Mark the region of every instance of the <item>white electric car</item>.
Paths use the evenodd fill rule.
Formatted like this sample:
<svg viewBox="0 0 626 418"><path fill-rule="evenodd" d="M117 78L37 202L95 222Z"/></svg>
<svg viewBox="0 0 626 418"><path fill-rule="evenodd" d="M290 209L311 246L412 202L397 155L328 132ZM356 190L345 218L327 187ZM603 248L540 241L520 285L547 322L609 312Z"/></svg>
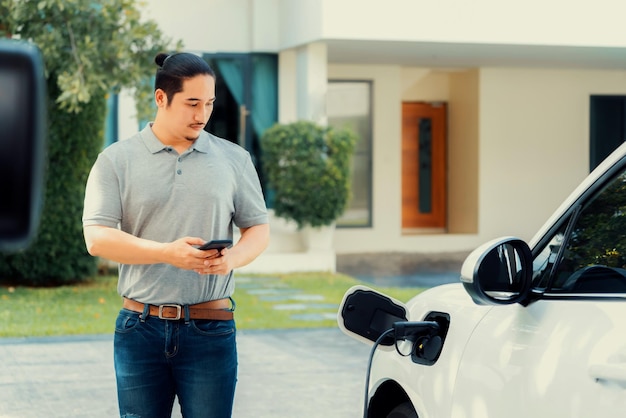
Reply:
<svg viewBox="0 0 626 418"><path fill-rule="evenodd" d="M462 266L459 283L436 286L418 295L405 304L363 286L357 286L347 291L338 313L339 326L346 334L372 345L372 357L365 388L364 417L495 418L537 417L624 418L626 412L626 143L616 150L581 183L528 244L514 237L507 237L488 242L471 253ZM523 204L532 205L528 198Z"/></svg>

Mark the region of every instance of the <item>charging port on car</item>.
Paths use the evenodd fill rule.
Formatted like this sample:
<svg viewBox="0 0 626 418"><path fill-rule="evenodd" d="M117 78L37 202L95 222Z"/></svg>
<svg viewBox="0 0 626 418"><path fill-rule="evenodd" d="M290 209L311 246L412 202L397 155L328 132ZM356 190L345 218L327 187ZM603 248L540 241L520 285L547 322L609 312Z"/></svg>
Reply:
<svg viewBox="0 0 626 418"><path fill-rule="evenodd" d="M448 314L440 312L429 312L422 321L431 321L435 322L440 326L437 332L433 334L428 334L416 339L413 345L413 349L411 355L412 361L418 364L427 365L433 365L437 360L442 351L445 339L449 328L450 318Z"/></svg>

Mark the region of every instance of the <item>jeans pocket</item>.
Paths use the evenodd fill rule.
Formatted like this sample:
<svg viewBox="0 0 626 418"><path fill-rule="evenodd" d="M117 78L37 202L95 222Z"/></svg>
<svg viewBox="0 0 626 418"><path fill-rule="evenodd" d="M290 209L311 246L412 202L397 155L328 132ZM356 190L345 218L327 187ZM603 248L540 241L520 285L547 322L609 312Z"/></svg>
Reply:
<svg viewBox="0 0 626 418"><path fill-rule="evenodd" d="M235 324L234 320L192 320L190 324L191 328L197 333L201 335L208 336L226 336L235 333Z"/></svg>
<svg viewBox="0 0 626 418"><path fill-rule="evenodd" d="M136 328L140 321L139 318L139 313L132 312L122 309L117 317L115 325L115 333L126 333L131 331Z"/></svg>

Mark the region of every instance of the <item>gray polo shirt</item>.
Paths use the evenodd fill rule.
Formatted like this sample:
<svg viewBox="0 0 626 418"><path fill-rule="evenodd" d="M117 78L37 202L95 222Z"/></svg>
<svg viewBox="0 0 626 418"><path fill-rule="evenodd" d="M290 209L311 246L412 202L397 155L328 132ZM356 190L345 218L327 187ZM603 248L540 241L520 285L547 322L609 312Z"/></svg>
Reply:
<svg viewBox="0 0 626 418"><path fill-rule="evenodd" d="M165 146L156 138L149 125L133 137L113 144L100 153L91 171L87 182L82 225L99 225L116 228L138 237L161 242L170 242L185 236L197 236L207 240L233 238L233 226L244 228L269 222L258 177L248 152L236 144L204 132L186 152L180 155L173 149ZM118 291L120 295L145 303L158 304L172 303L181 304L192 304L231 296L234 290L233 272L227 275L203 275L166 264L138 265L121 264L119 271Z"/></svg>

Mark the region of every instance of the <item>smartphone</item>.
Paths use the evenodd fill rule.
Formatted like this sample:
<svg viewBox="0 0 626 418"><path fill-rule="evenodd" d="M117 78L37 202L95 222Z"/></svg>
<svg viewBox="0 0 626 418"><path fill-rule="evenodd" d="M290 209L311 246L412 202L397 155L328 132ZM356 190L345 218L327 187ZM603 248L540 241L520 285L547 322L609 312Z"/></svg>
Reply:
<svg viewBox="0 0 626 418"><path fill-rule="evenodd" d="M203 250L215 249L219 251L218 252L225 248L228 248L232 246L232 240L212 240L208 242L207 242L199 247L198 248L198 249Z"/></svg>

